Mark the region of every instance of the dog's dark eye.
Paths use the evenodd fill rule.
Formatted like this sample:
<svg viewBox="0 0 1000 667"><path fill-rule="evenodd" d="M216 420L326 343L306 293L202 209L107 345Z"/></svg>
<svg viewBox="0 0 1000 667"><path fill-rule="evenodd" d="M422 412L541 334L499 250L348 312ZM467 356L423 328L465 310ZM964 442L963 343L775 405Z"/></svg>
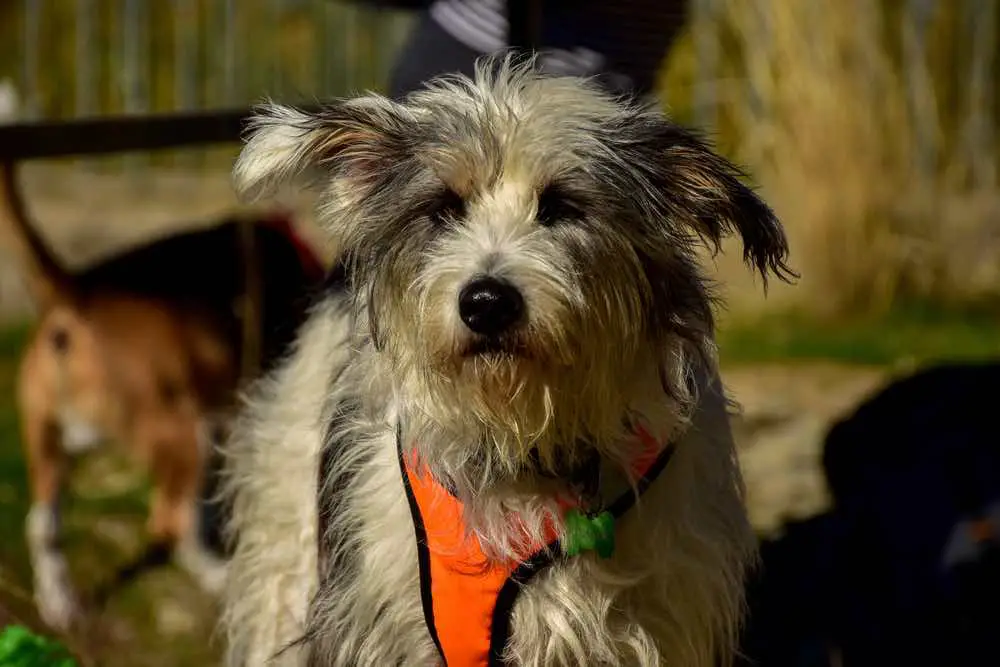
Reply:
<svg viewBox="0 0 1000 667"><path fill-rule="evenodd" d="M427 215L435 221L439 221L449 218L458 218L464 216L466 207L464 199L457 193L449 189L441 192L430 202L427 211Z"/></svg>
<svg viewBox="0 0 1000 667"><path fill-rule="evenodd" d="M557 223L562 220L579 218L581 214L581 209L578 203L564 191L557 186L550 185L541 192L538 199L536 218L541 225L547 227Z"/></svg>

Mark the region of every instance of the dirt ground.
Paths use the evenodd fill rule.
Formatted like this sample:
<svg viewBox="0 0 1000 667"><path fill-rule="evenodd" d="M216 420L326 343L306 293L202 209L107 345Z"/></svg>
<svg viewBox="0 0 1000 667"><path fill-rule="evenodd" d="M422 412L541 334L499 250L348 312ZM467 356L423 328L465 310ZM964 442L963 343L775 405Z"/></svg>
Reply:
<svg viewBox="0 0 1000 667"><path fill-rule="evenodd" d="M753 524L763 533L775 532L787 519L799 519L814 515L827 507L828 499L820 464L823 440L831 424L848 413L869 394L877 390L888 378L886 369L818 364L752 366L723 369L723 378L730 395L742 406L742 413L732 420L747 487L749 509Z"/></svg>
<svg viewBox="0 0 1000 667"><path fill-rule="evenodd" d="M808 516L822 510L828 501L818 463L826 428L885 380L886 370L819 364L801 365L738 366L722 369L727 388L744 410L733 422L745 471L752 522L763 532L775 531L788 518ZM63 166L32 166L23 173L28 202L41 230L69 265L80 266L113 251L173 230L210 224L212 220L240 208L232 194L226 171L203 174L166 173L151 180L140 176L96 175ZM148 631L136 631L131 622L122 621L123 645L128 645L129 632L147 642L151 633L166 642L164 649L208 640L214 607L198 596L184 576L176 572L152 576L130 595L147 597L140 606L124 606L123 610L142 608ZM16 262L6 254L0 268L0 320L21 320L32 310L21 285ZM141 516L116 517L112 514L80 528L114 544L119 552L138 549ZM135 473L97 463L75 488L78 494L114 494L114 488L136 488ZM308 215L308 201L289 202L299 213L305 233L320 243ZM160 661L152 652L141 664L157 665L178 664L179 654ZM748 293L754 286L747 279L730 290L730 299ZM184 657L185 664L200 664L205 653L196 651Z"/></svg>

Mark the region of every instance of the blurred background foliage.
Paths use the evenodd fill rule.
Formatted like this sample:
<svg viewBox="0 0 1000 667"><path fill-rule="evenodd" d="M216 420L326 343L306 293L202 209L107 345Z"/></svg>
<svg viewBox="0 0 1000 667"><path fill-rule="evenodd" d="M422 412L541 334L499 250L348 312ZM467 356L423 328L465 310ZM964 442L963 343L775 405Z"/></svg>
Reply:
<svg viewBox="0 0 1000 667"><path fill-rule="evenodd" d="M934 302L946 307L993 308L1000 288L1000 209L997 190L998 62L998 3L993 0L910 2L903 0L813 0L805 2L726 0L718 22L717 75L713 77L716 138L725 151L746 165L790 228L796 265L801 270L803 306L818 314L881 312L905 302ZM689 31L664 69L663 86L670 106L678 117L693 119L700 86L697 31Z"/></svg>
<svg viewBox="0 0 1000 667"><path fill-rule="evenodd" d="M691 0L694 18L665 62L661 80L664 103L679 120L706 129L724 152L744 165L787 225L802 282L793 289L775 286L766 302L756 288L736 291L730 308L751 313L796 309L820 318L877 315L902 307L935 305L950 311L993 310L1000 299L1000 188L998 180L1000 93L997 81L999 0ZM411 19L406 13L377 12L330 0L187 0L152 2L136 0L30 0L0 3L0 75L15 79L28 115L48 118L247 105L267 96L290 101L342 95L382 85ZM204 168L228 168L235 148L202 152ZM174 157L153 156L152 164L176 164Z"/></svg>

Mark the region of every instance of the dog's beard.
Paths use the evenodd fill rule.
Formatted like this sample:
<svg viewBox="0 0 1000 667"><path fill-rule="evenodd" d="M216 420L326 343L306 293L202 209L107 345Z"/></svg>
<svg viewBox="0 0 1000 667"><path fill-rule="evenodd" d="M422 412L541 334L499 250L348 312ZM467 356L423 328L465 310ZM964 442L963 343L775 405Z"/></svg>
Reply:
<svg viewBox="0 0 1000 667"><path fill-rule="evenodd" d="M639 452L640 442L634 435L631 413L639 399L666 401L654 365L634 359L629 368L607 359L613 355L595 345L594 349L579 349L581 364L570 367L547 366L538 356L496 355L457 359L441 366L422 365L414 358L408 371L395 377L403 379L404 446L416 455L416 462L449 488L464 505L466 531L476 535L485 553L492 559L524 558L526 545L544 543L548 525L559 525L557 498L574 493L573 481L568 474L595 452L625 468Z"/></svg>
<svg viewBox="0 0 1000 667"><path fill-rule="evenodd" d="M476 492L485 492L501 483L526 481L540 474L555 475L591 452L592 447L614 446L628 430L628 415L638 395L659 395L657 365L652 353L636 344L609 345L608 340L616 340L613 330L570 338L561 327L548 328L535 321L513 339L488 346L463 336L449 338L429 321L411 328L412 335L388 348L415 444L426 465ZM626 458L621 452L607 451L614 458Z"/></svg>

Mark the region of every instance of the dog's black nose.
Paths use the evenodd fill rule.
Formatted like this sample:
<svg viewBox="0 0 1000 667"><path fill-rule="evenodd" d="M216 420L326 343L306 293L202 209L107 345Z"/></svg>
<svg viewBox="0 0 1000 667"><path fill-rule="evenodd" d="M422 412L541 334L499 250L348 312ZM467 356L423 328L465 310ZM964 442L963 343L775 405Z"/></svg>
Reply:
<svg viewBox="0 0 1000 667"><path fill-rule="evenodd" d="M524 310L524 301L520 292L511 284L492 277L484 277L473 281L464 287L459 294L459 313L462 320L469 329L475 333L486 336L495 336L507 330L520 320Z"/></svg>

